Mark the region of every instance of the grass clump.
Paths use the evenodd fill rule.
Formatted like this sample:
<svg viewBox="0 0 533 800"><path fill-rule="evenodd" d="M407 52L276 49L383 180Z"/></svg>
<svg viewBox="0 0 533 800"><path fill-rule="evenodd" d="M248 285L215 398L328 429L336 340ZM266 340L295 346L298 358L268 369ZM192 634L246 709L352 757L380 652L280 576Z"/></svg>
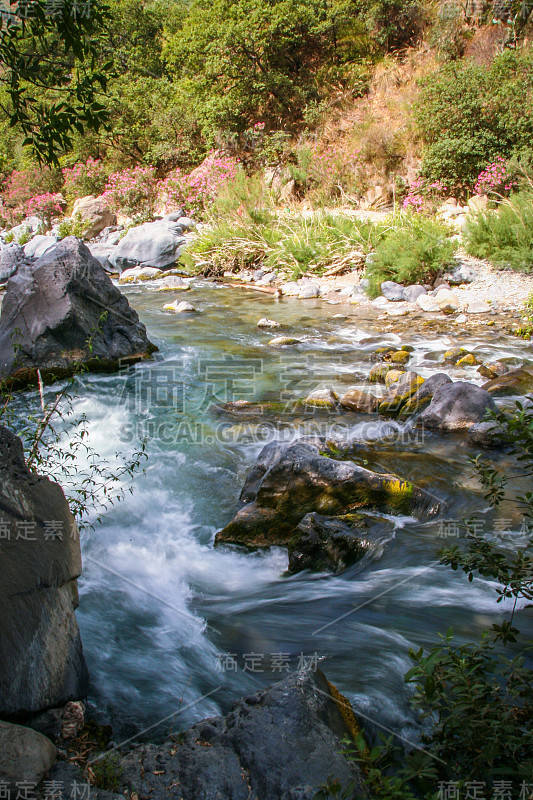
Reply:
<svg viewBox="0 0 533 800"><path fill-rule="evenodd" d="M467 250L470 254L479 258L487 259L496 266L522 272L533 272L533 190L527 189L513 194L509 199L502 201L497 209L477 213L467 224L466 233Z"/></svg>
<svg viewBox="0 0 533 800"><path fill-rule="evenodd" d="M371 263L367 266L366 275L369 281L369 294L374 297L381 294L381 284L385 281L391 280L401 284L432 283L442 269L450 263L457 248L457 242L450 238L450 229L444 224L423 216L414 214L400 214L391 219L391 224L379 242L373 255Z"/></svg>
<svg viewBox="0 0 533 800"><path fill-rule="evenodd" d="M296 279L305 273L322 274L332 269L353 268L362 267L365 255L375 248L386 227L369 222L331 214L317 214L295 217L270 214L258 221L245 211L240 217L216 221L204 230L184 256L185 262L193 271L207 271L211 274L222 274L225 270L237 271L244 268L261 267L267 269L280 269Z"/></svg>

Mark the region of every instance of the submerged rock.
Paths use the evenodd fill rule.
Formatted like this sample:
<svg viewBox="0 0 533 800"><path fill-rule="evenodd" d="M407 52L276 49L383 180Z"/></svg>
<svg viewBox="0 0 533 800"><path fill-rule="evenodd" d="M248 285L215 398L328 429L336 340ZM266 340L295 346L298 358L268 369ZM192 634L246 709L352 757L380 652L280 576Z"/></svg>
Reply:
<svg viewBox="0 0 533 800"><path fill-rule="evenodd" d="M30 267L21 268L10 280L3 302L0 323L0 377L14 386L23 386L35 381L39 369L44 380L58 379L70 374L82 365L97 371L110 371L148 356L156 349L148 340L145 327L126 299L114 285L97 260L93 258L84 243L74 237L68 237L57 244Z"/></svg>
<svg viewBox="0 0 533 800"><path fill-rule="evenodd" d="M301 340L292 337L284 336L280 336L273 339L269 341L269 345L275 347L281 347L295 345L301 343Z"/></svg>
<svg viewBox="0 0 533 800"><path fill-rule="evenodd" d="M349 703L326 679L321 670L293 673L281 682L238 702L226 716L203 720L163 745L141 745L120 761L121 783L139 797L155 800L300 800L313 800L320 787L332 775L343 785L354 783L354 792L363 798L367 795L360 767L343 755L342 739L355 739L359 732L359 727Z"/></svg>
<svg viewBox="0 0 533 800"><path fill-rule="evenodd" d="M33 713L84 697L88 690L88 676L74 611L78 604L77 579L81 572L81 557L78 530L62 490L56 482L29 471L25 463L21 440L5 427L0 427L0 518L3 534L0 538L0 601L2 609L0 620L0 717Z"/></svg>
<svg viewBox="0 0 533 800"><path fill-rule="evenodd" d="M241 500L249 503L239 510L231 522L215 536L215 544L229 543L254 547L264 547L272 545L287 545L296 527L306 514L314 511L325 515L336 516L365 508L375 508L392 512L411 513L428 505L429 499L421 490L391 474L379 474L361 467L350 461L340 461L323 455L315 444L297 442L290 445L267 445L263 450L244 487Z"/></svg>
<svg viewBox="0 0 533 800"><path fill-rule="evenodd" d="M459 381L454 383L441 385L437 388L429 405L420 415L417 421L425 427L443 431L450 431L467 429L476 423L482 421L487 411L496 411L496 406L490 394L482 388L466 382Z"/></svg>

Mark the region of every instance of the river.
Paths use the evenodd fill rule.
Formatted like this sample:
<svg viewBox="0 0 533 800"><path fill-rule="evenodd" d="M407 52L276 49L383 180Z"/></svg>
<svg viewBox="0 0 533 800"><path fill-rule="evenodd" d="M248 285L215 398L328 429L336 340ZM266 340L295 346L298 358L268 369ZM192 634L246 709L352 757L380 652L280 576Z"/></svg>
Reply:
<svg viewBox="0 0 533 800"><path fill-rule="evenodd" d="M225 419L210 412L211 403L234 399L286 400L305 396L315 388L330 387L343 392L369 372L376 347L400 343L414 348L410 366L424 376L440 370L436 362L451 345L466 345L484 360L532 358L530 344L485 328L467 338L452 323L444 334L410 326L399 336L372 312L355 317L353 306L287 299L200 282L182 298L194 303L201 314L173 316L160 310L169 297L148 286L125 287L125 295L139 313L159 351L155 358L118 375L84 375L74 412L89 417L92 447L110 459L118 449L130 453L140 436L148 435L146 472L134 478L132 494L105 514L101 524L81 536L85 569L80 581L79 623L92 683L90 703L99 720L112 722L116 742L134 735L156 740L203 717L227 712L234 700L278 679L304 661L319 665L366 719L371 730L390 729L410 742L420 734L402 677L410 665L408 649L430 644L452 624L458 640L469 640L501 617L506 606L496 604L495 586L480 578L469 583L464 576L436 563L438 549L464 535L462 520L477 511L486 532L510 528L501 539L511 548L520 540L521 513L512 506L501 507L496 524L467 458L475 453L463 436L425 436L424 441L398 436L398 426L382 421L369 431L375 442L362 442L357 457L372 469L391 471L431 491L442 505L440 514L427 520L391 516L395 528L376 542L361 562L339 575L313 574L284 575L288 557L283 549L252 553L213 546L214 534L232 518L244 479L265 441L340 421L327 414L301 415L289 426L278 428L271 417L258 426ZM302 338L302 344L277 350L267 344L277 333L255 327L260 317L274 318L283 325L281 333ZM369 436L361 417L346 415L340 420L352 438ZM483 383L474 367L450 374ZM530 614L522 612L519 627L533 628Z"/></svg>

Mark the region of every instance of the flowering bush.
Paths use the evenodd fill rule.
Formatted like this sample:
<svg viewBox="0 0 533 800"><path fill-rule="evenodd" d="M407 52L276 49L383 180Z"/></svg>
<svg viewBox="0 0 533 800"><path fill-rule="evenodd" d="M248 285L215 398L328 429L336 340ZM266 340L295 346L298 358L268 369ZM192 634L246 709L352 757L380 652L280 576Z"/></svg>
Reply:
<svg viewBox="0 0 533 800"><path fill-rule="evenodd" d="M57 193L44 193L46 194L37 195L29 199L25 205L26 212L25 216L35 215L41 218L46 227L50 227L52 217L62 213L64 202L63 197Z"/></svg>
<svg viewBox="0 0 533 800"><path fill-rule="evenodd" d="M64 182L64 189L67 196L70 200L89 195L99 196L104 191L107 181L107 177L105 169L101 161L89 157L86 162L80 162L75 164L71 167L64 168L62 171Z"/></svg>
<svg viewBox="0 0 533 800"><path fill-rule="evenodd" d="M110 208L116 212L121 212L137 221L150 218L154 210L158 189L158 184L154 167L136 167L113 173L109 177L102 196Z"/></svg>
<svg viewBox="0 0 533 800"><path fill-rule="evenodd" d="M506 159L499 155L494 161L489 164L478 176L474 189L474 194L485 194L487 195L506 196L518 185L514 177L509 173Z"/></svg>
<svg viewBox="0 0 533 800"><path fill-rule="evenodd" d="M59 186L58 174L47 168L33 168L33 169L13 171L2 188L2 204L1 215L8 226L13 226L21 222L28 214L38 212L28 210L28 203L33 197L53 193Z"/></svg>
<svg viewBox="0 0 533 800"><path fill-rule="evenodd" d="M164 206L165 210L182 206L189 213L199 215L211 205L223 187L235 179L239 168L239 163L237 159L221 155L213 150L200 166L188 174L182 172L178 167L157 184L157 193L159 202Z"/></svg>
<svg viewBox="0 0 533 800"><path fill-rule="evenodd" d="M404 199L402 204L404 209L413 211L417 213L431 214L435 212L436 203L443 198L447 191L447 187L439 179L428 183L425 178L418 176L411 184L407 195Z"/></svg>

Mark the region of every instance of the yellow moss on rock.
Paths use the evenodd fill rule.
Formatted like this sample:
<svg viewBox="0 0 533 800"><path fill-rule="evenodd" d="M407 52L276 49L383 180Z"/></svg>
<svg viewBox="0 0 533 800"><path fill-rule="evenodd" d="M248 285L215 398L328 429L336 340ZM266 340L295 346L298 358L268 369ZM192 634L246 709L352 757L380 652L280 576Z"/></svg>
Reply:
<svg viewBox="0 0 533 800"><path fill-rule="evenodd" d="M357 719L350 703L346 697L340 693L336 686L329 681L327 681L331 696L337 707L347 730L353 741L363 735L363 730Z"/></svg>

